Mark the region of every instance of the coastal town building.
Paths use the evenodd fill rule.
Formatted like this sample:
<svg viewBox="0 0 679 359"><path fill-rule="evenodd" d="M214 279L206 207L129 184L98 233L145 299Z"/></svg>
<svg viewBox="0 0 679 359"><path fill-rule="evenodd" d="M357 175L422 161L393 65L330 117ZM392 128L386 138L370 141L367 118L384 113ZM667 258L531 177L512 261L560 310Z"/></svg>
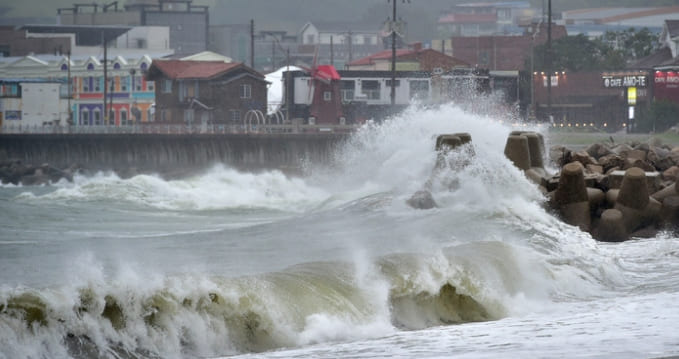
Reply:
<svg viewBox="0 0 679 359"><path fill-rule="evenodd" d="M464 68L471 67L469 63L454 57L446 55L433 49L423 48L421 43L415 43L407 49L398 49L396 52L396 71L449 71L455 68ZM365 70L382 71L391 70L392 66L392 50L384 50L351 62L345 65L346 70Z"/></svg>
<svg viewBox="0 0 679 359"><path fill-rule="evenodd" d="M209 18L208 6L194 5L192 0L130 0L122 8L118 8L118 0L104 5L76 3L71 7L59 9L57 16L59 24L76 26L85 25L121 25L133 27L138 26L163 26L169 28L169 44L163 45L173 49L176 54L191 54L207 50ZM147 48L156 42L145 42L141 38L137 44L139 48Z"/></svg>
<svg viewBox="0 0 679 359"><path fill-rule="evenodd" d="M494 2L466 3L455 5L450 11L439 18L437 25L438 34L439 38L447 38L455 36L467 36L471 37L486 36L500 34L519 34L523 32L523 25L529 23L535 17L536 13L528 1L510 1L506 2Z"/></svg>
<svg viewBox="0 0 679 359"><path fill-rule="evenodd" d="M95 56L75 57L48 55L37 55L17 58L0 58L0 80L3 84L3 91L0 101L0 110L4 116L3 126L48 125L99 126L125 126L147 122L153 120L154 83L145 79L143 75L152 63L151 57L147 55L129 59L119 55L110 57L106 73L106 82L104 78L104 65L101 59ZM42 92L49 97L58 95L58 105L54 105L53 99L44 99L32 95L36 92L35 86L45 86ZM44 106L43 102L50 103L49 110L34 112L37 107ZM105 98L103 86L108 86ZM51 91L58 85L59 91Z"/></svg>
<svg viewBox="0 0 679 359"><path fill-rule="evenodd" d="M262 74L241 63L232 63L221 61L155 60L146 75L146 80L156 82L155 95L156 106L155 120L160 123L184 124L189 126L228 125L242 125L251 115L261 121L267 110L267 82Z"/></svg>
<svg viewBox="0 0 679 359"><path fill-rule="evenodd" d="M304 58L304 62L310 65L314 62L321 64L330 64L340 69L344 68L346 64L360 58L368 56L386 48L384 40L388 35L384 32L379 23L349 23L309 22L303 26L299 32L299 55Z"/></svg>

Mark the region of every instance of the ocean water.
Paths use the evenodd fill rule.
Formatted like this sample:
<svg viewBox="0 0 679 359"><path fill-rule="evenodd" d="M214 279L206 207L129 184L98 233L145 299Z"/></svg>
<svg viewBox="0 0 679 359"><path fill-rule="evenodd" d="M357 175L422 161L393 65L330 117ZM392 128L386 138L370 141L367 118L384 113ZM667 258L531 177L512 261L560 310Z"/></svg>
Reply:
<svg viewBox="0 0 679 359"><path fill-rule="evenodd" d="M574 358L652 358L679 355L679 240L671 234L617 244L599 243L576 228L563 224L544 209L542 194L502 155L506 137L513 129L508 118L474 115L452 105L434 109L413 108L382 124L367 124L338 150L335 160L328 164L308 164L305 177L289 177L280 172L242 173L222 165L183 179L166 180L150 174L123 179L109 172L39 187L2 185L0 193L0 358L393 358ZM437 155L433 147L438 133L470 132L473 144L448 154L444 170L433 173ZM407 207L405 200L428 183L439 207L427 211Z"/></svg>

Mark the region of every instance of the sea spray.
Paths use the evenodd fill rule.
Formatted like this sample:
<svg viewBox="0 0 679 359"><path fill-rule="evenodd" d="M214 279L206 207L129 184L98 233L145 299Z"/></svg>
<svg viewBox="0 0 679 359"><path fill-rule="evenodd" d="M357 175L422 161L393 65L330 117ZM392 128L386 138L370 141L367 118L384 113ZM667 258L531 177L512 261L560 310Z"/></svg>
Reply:
<svg viewBox="0 0 679 359"><path fill-rule="evenodd" d="M311 353L318 347L328 350L326 357L340 357L346 348L367 348L366 353L383 353L392 347L369 347L386 341L410 357L440 348L453 349L435 338L482 340L465 332L482 333L492 345L496 333L514 332L502 324L513 319L520 330L520 318L551 311L568 303L617 295L619 287L638 289L644 277L637 259L625 252L625 247L602 247L576 228L562 223L542 208L542 195L502 155L504 140L512 128L493 118L466 113L453 105L432 109L413 108L381 124L367 125L339 149L331 166L315 169L308 178L289 178L274 171L247 175L223 166L178 181L143 175L125 179L106 173L76 179L75 183L37 188L2 188L2 250L0 256L0 357L132 357L151 358L210 357L268 351L264 356ZM433 145L437 134L465 131L473 136L474 158L447 158L470 162L464 169L450 169L434 178L433 194L441 206L424 211L407 207L405 200L431 178L436 156ZM659 259L676 258L670 245L652 253ZM662 275L655 275L654 291L664 289ZM537 337L529 335L515 344L529 346ZM616 257L635 260L634 266ZM426 349L422 341L436 345Z"/></svg>

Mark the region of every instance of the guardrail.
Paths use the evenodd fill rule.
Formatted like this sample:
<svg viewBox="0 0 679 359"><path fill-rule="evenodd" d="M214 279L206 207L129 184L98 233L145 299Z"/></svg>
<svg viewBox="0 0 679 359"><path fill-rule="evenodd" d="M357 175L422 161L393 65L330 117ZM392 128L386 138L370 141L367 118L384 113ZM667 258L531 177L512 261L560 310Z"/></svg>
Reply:
<svg viewBox="0 0 679 359"><path fill-rule="evenodd" d="M159 124L144 124L140 125L120 126L50 126L28 125L3 125L0 129L0 134L60 134L64 135L71 134L165 134L169 135L202 134L306 134L329 133L348 133L357 129L360 125L307 125L293 124L223 125L217 124L207 125Z"/></svg>

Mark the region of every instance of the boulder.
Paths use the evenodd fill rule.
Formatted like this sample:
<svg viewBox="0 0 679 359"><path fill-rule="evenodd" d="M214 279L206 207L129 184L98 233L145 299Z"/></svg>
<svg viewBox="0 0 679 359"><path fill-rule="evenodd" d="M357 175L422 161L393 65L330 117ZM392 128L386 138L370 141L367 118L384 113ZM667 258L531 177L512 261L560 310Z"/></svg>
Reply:
<svg viewBox="0 0 679 359"><path fill-rule="evenodd" d="M679 178L679 167L677 166L672 166L662 172L662 177L664 180L673 181L677 181Z"/></svg>
<svg viewBox="0 0 679 359"><path fill-rule="evenodd" d="M430 209L438 206L432 196L430 192L426 190L421 190L414 193L406 202L410 206L417 209Z"/></svg>
<svg viewBox="0 0 679 359"><path fill-rule="evenodd" d="M611 154L611 151L605 146L601 144L597 143L590 145L585 151L592 157L598 159L601 157Z"/></svg>
<svg viewBox="0 0 679 359"><path fill-rule="evenodd" d="M549 151L549 157L551 161L555 164L560 167L564 166L566 164L571 162L571 151L563 146L552 146Z"/></svg>
<svg viewBox="0 0 679 359"><path fill-rule="evenodd" d="M599 164L597 160L593 157L589 155L586 151L582 150L583 151L578 151L572 154L571 160L580 162L583 166L586 166L590 164Z"/></svg>
<svg viewBox="0 0 679 359"><path fill-rule="evenodd" d="M616 167L621 169L625 164L624 159L618 155L614 154L609 154L603 156L598 159L598 164L602 166L605 172L607 172L611 169Z"/></svg>

